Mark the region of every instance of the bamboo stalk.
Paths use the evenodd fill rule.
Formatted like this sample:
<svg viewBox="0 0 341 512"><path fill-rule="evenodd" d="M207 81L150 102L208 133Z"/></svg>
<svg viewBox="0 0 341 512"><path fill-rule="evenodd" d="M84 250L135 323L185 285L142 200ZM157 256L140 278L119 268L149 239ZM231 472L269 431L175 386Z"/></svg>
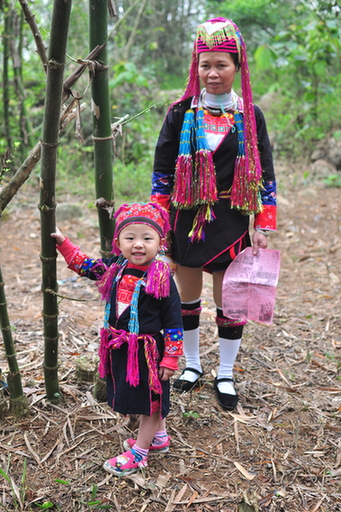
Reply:
<svg viewBox="0 0 341 512"><path fill-rule="evenodd" d="M72 0L55 0L54 5L51 26L51 34L47 67L46 97L41 145L41 168L40 191L41 243L42 279L44 335L45 342L44 349L44 373L47 398L51 401L59 401L60 395L58 376L58 305L56 296L48 290L57 291L57 278L55 241L49 235L55 231L55 189L57 150L59 142L59 137L61 102L63 90L63 78L65 63L67 38Z"/></svg>
<svg viewBox="0 0 341 512"><path fill-rule="evenodd" d="M96 188L96 203L98 214L100 233L101 250L103 256L109 256L111 253L111 246L114 226L112 217L113 205L113 181L112 164L113 156L112 137L110 113L109 86L107 60L107 46L108 6L107 0L90 0L89 5L90 27L90 49L100 45L104 45L102 50L97 60L103 65L95 74L92 84L93 116L93 137L95 166Z"/></svg>
<svg viewBox="0 0 341 512"><path fill-rule="evenodd" d="M16 357L15 349L12 334L11 326L9 320L7 309L7 305L1 267L0 268L0 326L4 343L5 352L9 367L9 372L7 376L7 382L10 395L10 408L12 413L16 416L24 416L29 412L27 399L23 392L21 377ZM0 414L6 412L2 406L0 409Z"/></svg>

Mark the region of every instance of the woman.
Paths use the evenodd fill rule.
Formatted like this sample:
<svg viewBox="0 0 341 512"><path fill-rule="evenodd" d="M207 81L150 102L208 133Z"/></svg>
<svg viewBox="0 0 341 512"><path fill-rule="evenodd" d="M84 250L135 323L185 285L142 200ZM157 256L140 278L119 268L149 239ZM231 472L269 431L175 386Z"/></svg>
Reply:
<svg viewBox="0 0 341 512"><path fill-rule="evenodd" d="M233 379L233 366L241 343L244 321L237 321L224 317L222 309L222 281L226 269L239 252L251 244L249 233L249 216L254 213L253 253L257 254L258 248L267 248L267 235L276 229L276 187L271 150L264 117L260 109L253 104L245 44L238 28L231 20L216 18L198 26L186 90L181 99L173 104L169 110L160 133L156 149L152 187L152 200L158 202L171 211L172 230L171 235L173 260L177 263L176 280L182 303L186 367L173 385L176 390L189 391L198 385L203 374L199 353L200 298L202 290L202 277L204 269L212 274L220 352L220 364L214 385L220 405L227 410L233 410L239 402ZM236 74L241 71L242 98L232 88Z"/></svg>

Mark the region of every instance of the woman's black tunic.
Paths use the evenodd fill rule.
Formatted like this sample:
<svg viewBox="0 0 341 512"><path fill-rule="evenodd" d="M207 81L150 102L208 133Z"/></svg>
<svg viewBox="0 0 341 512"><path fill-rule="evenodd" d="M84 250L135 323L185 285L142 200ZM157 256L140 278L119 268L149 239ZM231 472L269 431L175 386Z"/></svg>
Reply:
<svg viewBox="0 0 341 512"><path fill-rule="evenodd" d="M213 270L224 270L232 259L228 249L233 248L234 255L251 243L248 236L249 216L230 208L230 199L220 198L213 208L217 219L205 226L205 241L190 243L188 237L197 209L185 210L176 210L171 207L172 233L172 258L181 265L192 267L207 266ZM153 178L153 193L170 194L173 188L176 159L178 155L180 135L185 112L190 108L191 98L172 107L167 115L160 133L156 148ZM230 190L233 181L235 160L238 152L238 139L237 130L231 130L224 138L213 154L213 158L215 166L218 192ZM255 113L259 148L263 173L263 182L275 181L271 150L264 117L260 109L255 105Z"/></svg>

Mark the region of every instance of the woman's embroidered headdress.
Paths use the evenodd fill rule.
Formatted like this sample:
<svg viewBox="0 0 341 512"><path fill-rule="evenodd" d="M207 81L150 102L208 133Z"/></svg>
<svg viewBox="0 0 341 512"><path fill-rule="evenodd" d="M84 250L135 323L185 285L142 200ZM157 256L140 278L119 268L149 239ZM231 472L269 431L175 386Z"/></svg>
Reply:
<svg viewBox="0 0 341 512"><path fill-rule="evenodd" d="M239 153L236 159L234 177L231 193L231 206L241 210L246 214L257 213L261 210L259 191L262 172L258 148L257 132L245 43L237 26L230 20L222 18L215 18L198 26L186 90L178 103L190 97L200 96L200 82L198 72L199 54L203 52L218 51L238 54L238 61L241 72L241 83L244 108L242 114L235 110L235 120L238 130ZM203 124L203 111L199 108L195 116L194 109L189 109L185 115L180 140L179 152L176 164L175 180L172 201L176 208L185 209L198 207L198 212L189 236L192 242L204 240L204 227L206 223L214 220L213 205L218 199L215 170L212 155L206 140ZM191 150L195 148L193 155Z"/></svg>

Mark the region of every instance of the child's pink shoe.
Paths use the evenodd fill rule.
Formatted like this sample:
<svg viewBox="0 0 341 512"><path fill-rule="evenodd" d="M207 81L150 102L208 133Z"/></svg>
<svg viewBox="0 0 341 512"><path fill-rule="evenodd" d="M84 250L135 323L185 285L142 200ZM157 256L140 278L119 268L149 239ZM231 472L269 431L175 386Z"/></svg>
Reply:
<svg viewBox="0 0 341 512"><path fill-rule="evenodd" d="M103 467L106 471L115 475L116 476L126 476L136 472L140 468L147 467L147 457L143 457L132 449L125 452L118 456L108 460L104 463Z"/></svg>
<svg viewBox="0 0 341 512"><path fill-rule="evenodd" d="M164 443L158 445L154 444L156 445L151 444L149 448L149 454L157 455L161 455L166 453L169 451L170 443L170 438L168 435ZM130 438L126 439L123 443L123 447L127 450L132 449L136 442L136 439Z"/></svg>

